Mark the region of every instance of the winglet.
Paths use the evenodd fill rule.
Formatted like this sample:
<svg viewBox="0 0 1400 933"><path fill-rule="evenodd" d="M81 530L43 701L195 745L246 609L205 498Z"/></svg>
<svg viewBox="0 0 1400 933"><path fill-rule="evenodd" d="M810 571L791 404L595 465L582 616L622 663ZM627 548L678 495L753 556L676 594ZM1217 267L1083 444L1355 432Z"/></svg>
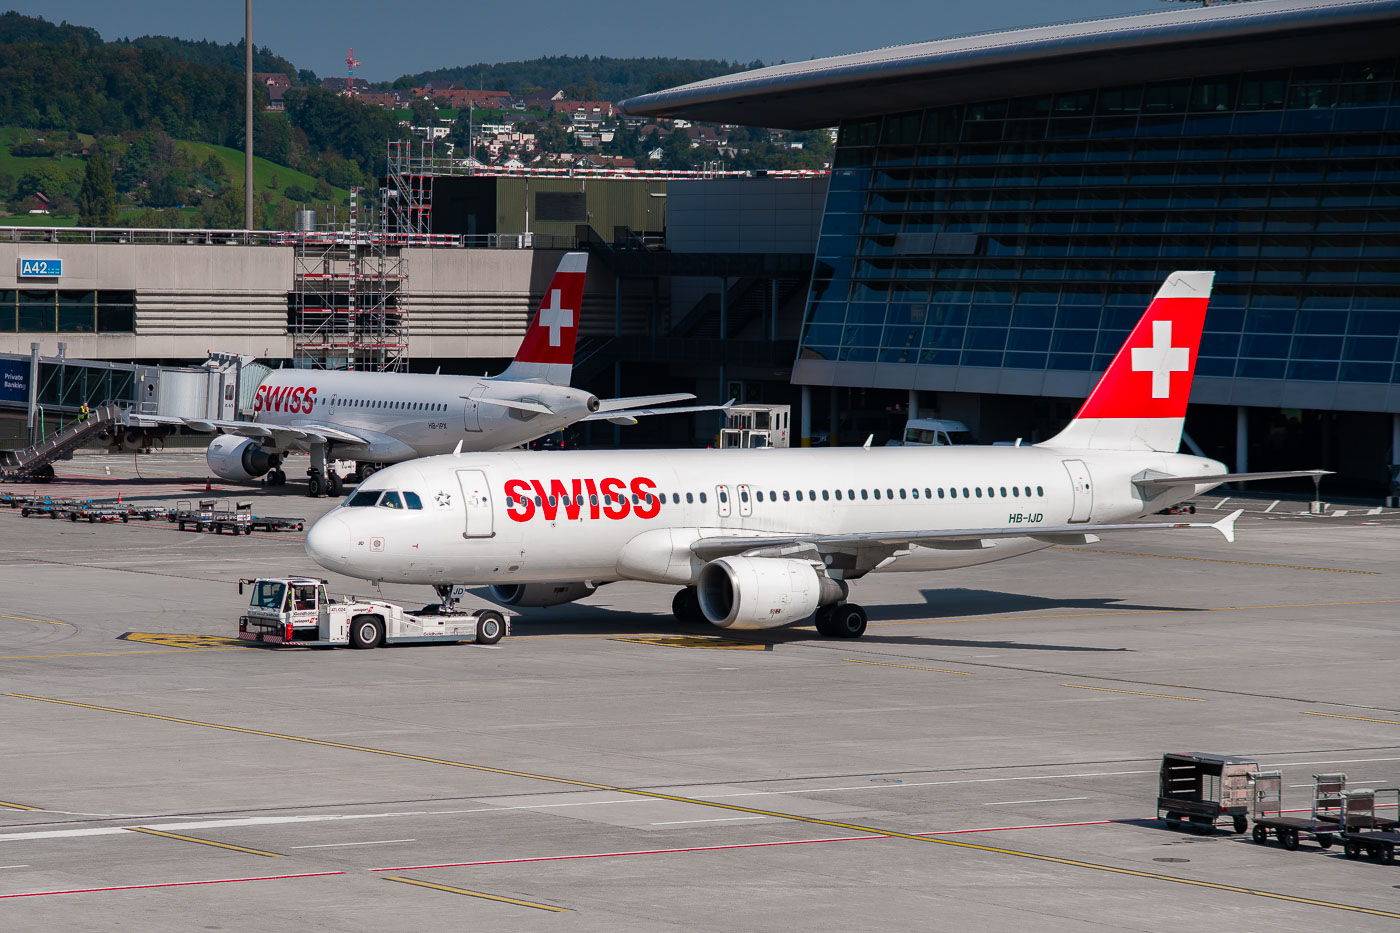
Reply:
<svg viewBox="0 0 1400 933"><path fill-rule="evenodd" d="M1235 539L1234 528L1235 521L1243 514L1243 509L1238 509L1223 518L1211 524L1210 526L1221 533L1224 538L1230 543L1234 543Z"/></svg>
<svg viewBox="0 0 1400 933"><path fill-rule="evenodd" d="M463 441L459 440L456 445L453 451L453 454L455 457L459 457L462 451Z"/></svg>
<svg viewBox="0 0 1400 933"><path fill-rule="evenodd" d="M863 445L862 444L863 449L870 450L873 439L873 434L869 434L867 438Z"/></svg>

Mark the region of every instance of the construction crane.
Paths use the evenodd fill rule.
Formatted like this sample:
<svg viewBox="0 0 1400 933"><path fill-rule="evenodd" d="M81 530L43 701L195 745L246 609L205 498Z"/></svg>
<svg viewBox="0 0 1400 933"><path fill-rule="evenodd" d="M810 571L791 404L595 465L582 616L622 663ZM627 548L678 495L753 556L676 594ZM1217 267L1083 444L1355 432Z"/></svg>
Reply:
<svg viewBox="0 0 1400 933"><path fill-rule="evenodd" d="M347 85L346 90L347 96L353 97L355 92L354 77L354 69L362 63L353 57L353 46L348 51L347 58L344 60L347 65Z"/></svg>

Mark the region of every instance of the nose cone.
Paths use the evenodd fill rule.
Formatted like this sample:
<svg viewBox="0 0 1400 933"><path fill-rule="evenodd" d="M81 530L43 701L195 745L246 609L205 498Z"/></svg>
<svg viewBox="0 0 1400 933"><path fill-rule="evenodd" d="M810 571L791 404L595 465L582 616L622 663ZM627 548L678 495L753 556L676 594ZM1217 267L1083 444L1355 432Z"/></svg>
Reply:
<svg viewBox="0 0 1400 933"><path fill-rule="evenodd" d="M305 542L305 548L309 556L321 566L329 570L344 571L348 562L351 536L349 526L340 518L333 514L328 514L315 522L309 530Z"/></svg>

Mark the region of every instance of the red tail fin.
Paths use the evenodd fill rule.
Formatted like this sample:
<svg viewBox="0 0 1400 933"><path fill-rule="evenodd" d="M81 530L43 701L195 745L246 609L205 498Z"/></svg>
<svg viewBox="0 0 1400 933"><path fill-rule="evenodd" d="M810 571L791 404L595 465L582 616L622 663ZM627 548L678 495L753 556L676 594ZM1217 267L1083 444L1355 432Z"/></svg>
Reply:
<svg viewBox="0 0 1400 933"><path fill-rule="evenodd" d="M512 364L497 378L504 380L534 381L558 385L570 385L588 258L584 252L571 252L564 255L545 293L544 299L532 319Z"/></svg>
<svg viewBox="0 0 1400 933"><path fill-rule="evenodd" d="M1174 452L1178 449L1214 273L1210 272L1175 272L1167 279L1072 422L1044 446L1074 448L1094 448Z"/></svg>

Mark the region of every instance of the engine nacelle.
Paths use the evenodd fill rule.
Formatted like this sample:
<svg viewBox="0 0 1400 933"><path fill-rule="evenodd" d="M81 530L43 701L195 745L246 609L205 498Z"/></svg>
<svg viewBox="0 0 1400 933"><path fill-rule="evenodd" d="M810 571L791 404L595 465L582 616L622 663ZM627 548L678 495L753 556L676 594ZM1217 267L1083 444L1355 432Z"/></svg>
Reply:
<svg viewBox="0 0 1400 933"><path fill-rule="evenodd" d="M768 629L804 619L820 606L844 599L847 591L844 583L830 578L809 561L798 559L736 556L714 560L703 567L697 580L697 594L701 611L708 620L719 627L746 630Z"/></svg>
<svg viewBox="0 0 1400 933"><path fill-rule="evenodd" d="M255 440L232 435L220 435L209 446L206 457L210 469L222 479L233 481L248 481L264 475L280 464L280 455L265 450Z"/></svg>
<svg viewBox="0 0 1400 933"><path fill-rule="evenodd" d="M543 608L572 602L592 595L598 587L586 582L568 582L564 583L501 585L491 586L489 589L494 600L504 605Z"/></svg>

